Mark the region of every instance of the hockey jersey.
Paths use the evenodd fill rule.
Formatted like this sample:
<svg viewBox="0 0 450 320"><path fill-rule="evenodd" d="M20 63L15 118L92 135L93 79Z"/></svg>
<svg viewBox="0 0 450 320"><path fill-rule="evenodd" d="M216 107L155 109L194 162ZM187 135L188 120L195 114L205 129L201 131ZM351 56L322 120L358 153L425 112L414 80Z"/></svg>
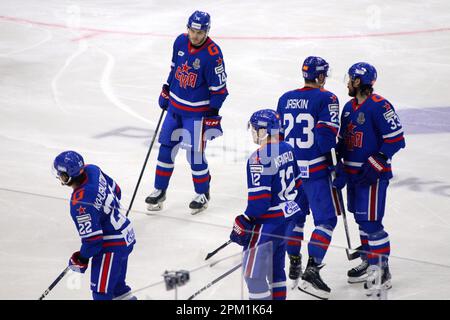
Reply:
<svg viewBox="0 0 450 320"><path fill-rule="evenodd" d="M101 171L99 167L94 165L85 165L84 170L86 177L80 186L73 191L70 202L70 210L71 216L77 228L82 243L80 251L80 255L85 258L89 258L102 251L106 252L118 250L131 246L136 242L134 232L130 220L119 212L120 204L121 192L120 188L113 179Z"/></svg>
<svg viewBox="0 0 450 320"><path fill-rule="evenodd" d="M372 94L364 101L359 106L355 98L346 103L342 112L338 148L339 155L344 159L344 167L346 172L350 174L350 180L357 173L370 156L381 152L390 159L396 152L405 147L404 133L400 120L391 103L384 98L376 94ZM387 180L393 177L390 160L388 160L388 165L380 177Z"/></svg>
<svg viewBox="0 0 450 320"><path fill-rule="evenodd" d="M281 115L284 132L284 140L294 147L295 153L302 179L312 179L322 177L328 174L327 169L329 165L325 156L330 150L336 146L336 138L339 128L339 102L337 97L332 93L323 89L307 87L294 90L287 92L280 97L278 102L277 111Z"/></svg>
<svg viewBox="0 0 450 320"><path fill-rule="evenodd" d="M264 145L253 153L248 160L247 167L248 203L245 212L246 215L253 218L257 224L276 224L283 223L292 218L296 214L306 213L309 207L301 184L302 182L299 177L299 170L295 158L294 151L290 145L285 142L273 143Z"/></svg>
<svg viewBox="0 0 450 320"><path fill-rule="evenodd" d="M208 37L204 44L198 48L193 47L190 42L187 34L182 34L174 41L171 69L167 82L170 90L169 95L169 109L178 114L193 117L201 117L208 114L211 109L220 109L228 93L226 85L227 76L225 70L225 65L221 50L217 44Z"/></svg>

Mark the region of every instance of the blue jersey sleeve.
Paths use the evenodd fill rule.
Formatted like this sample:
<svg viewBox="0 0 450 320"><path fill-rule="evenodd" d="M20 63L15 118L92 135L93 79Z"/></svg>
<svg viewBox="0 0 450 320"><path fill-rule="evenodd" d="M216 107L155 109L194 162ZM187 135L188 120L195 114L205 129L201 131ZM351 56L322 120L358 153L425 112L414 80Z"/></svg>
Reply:
<svg viewBox="0 0 450 320"><path fill-rule="evenodd" d="M85 258L89 258L101 251L103 242L103 232L100 220L101 218L101 212L94 207L93 204L95 200L95 193L88 189L81 188L74 193L71 200L71 216L77 228L81 241L80 255Z"/></svg>
<svg viewBox="0 0 450 320"><path fill-rule="evenodd" d="M336 146L336 138L339 128L339 102L337 97L333 94L329 92L325 92L327 93L324 97L319 111L316 125L317 141L320 152L324 154L331 151L330 150Z"/></svg>
<svg viewBox="0 0 450 320"><path fill-rule="evenodd" d="M257 218L265 214L271 205L272 191L272 175L268 171L266 167L258 161L257 157L252 157L247 163L247 174L248 196L248 202L245 214L250 217Z"/></svg>
<svg viewBox="0 0 450 320"><path fill-rule="evenodd" d="M404 131L399 118L395 111L394 107L386 100L379 96L375 95L371 98L378 101L376 107L374 109L375 125L379 131L382 136L383 142L381 146L379 151L385 155L389 158L392 158L393 155L401 149L405 147Z"/></svg>
<svg viewBox="0 0 450 320"><path fill-rule="evenodd" d="M228 94L227 85L226 87L227 75L225 69L225 64L222 53L219 47L213 42L208 46L209 59L205 71L206 79L210 93L210 107L216 109L220 109Z"/></svg>

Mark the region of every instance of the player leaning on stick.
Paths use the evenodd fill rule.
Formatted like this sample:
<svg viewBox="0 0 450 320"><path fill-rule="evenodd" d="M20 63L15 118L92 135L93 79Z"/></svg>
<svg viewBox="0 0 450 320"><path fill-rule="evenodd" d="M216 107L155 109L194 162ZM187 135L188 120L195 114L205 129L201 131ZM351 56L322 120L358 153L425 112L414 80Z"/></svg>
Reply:
<svg viewBox="0 0 450 320"><path fill-rule="evenodd" d="M175 157L180 147L186 149L187 159L191 166L193 183L196 194L189 206L193 214L206 209L210 198L210 174L205 154L206 141L222 135L220 121L219 110L228 94L226 83L225 65L221 51L218 45L208 37L211 21L208 13L196 11L188 18L187 33L178 36L173 45L173 49L171 70L166 84L164 84L159 100L160 107L167 110L167 115L164 121L159 138L160 145L155 175L154 190L145 200L150 211L161 210L163 202L166 198L166 193L173 170Z"/></svg>
<svg viewBox="0 0 450 320"><path fill-rule="evenodd" d="M85 165L82 156L74 151L64 151L55 158L53 166L54 172L61 184L71 187L73 190L70 202L70 213L81 239L81 249L73 254L69 261L69 268L77 272L84 273L87 269L91 258L91 289L94 300L110 300L117 297L126 295L131 290L125 281L127 270L128 257L136 243L134 231L129 219L120 213L120 206L121 190L114 180L107 175L96 165Z"/></svg>
<svg viewBox="0 0 450 320"><path fill-rule="evenodd" d="M341 188L347 183L347 191L348 211L352 212L359 226L361 243L364 251L361 255L363 261L360 265L348 271L348 279L349 283L364 282L369 296L373 293L372 287L377 277L381 277L381 283L385 290L391 288L391 276L388 264L388 259L390 252L390 243L389 236L382 223L385 209L387 189L389 184L389 180L393 177L391 166L391 159L400 149L405 147L405 141L402 126L392 104L380 95L373 93L373 86L377 78L376 68L367 63L362 62L352 65L348 71L348 94L353 98L345 104L342 112L338 146L338 155L343 161L337 167L337 179L333 182L336 187Z"/></svg>

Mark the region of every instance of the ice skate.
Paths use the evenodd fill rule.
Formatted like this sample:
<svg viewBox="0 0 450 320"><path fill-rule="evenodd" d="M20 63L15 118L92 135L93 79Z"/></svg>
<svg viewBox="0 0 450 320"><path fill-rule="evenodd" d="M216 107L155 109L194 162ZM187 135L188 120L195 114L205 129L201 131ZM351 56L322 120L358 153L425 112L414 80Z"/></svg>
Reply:
<svg viewBox="0 0 450 320"><path fill-rule="evenodd" d="M150 211L158 211L162 210L163 206L163 203L166 198L166 190L159 189L155 189L145 200L147 204L147 210Z"/></svg>
<svg viewBox="0 0 450 320"><path fill-rule="evenodd" d="M379 298L382 292L392 288L391 280L391 276L388 265L386 265L381 268L376 265L372 265L368 267L367 272L368 275L365 284L364 282L364 287L367 296L371 296L375 294Z"/></svg>
<svg viewBox="0 0 450 320"><path fill-rule="evenodd" d="M352 283L350 284L356 283L365 282L367 278L368 274L367 275L367 270L369 266L367 260L362 260L361 264L349 270L347 274L348 276L348 283Z"/></svg>
<svg viewBox="0 0 450 320"><path fill-rule="evenodd" d="M195 198L193 199L189 205L189 208L192 209L191 214L194 215L206 209L207 209L209 200L210 199L209 192L207 192L203 194L196 194Z"/></svg>
<svg viewBox="0 0 450 320"><path fill-rule="evenodd" d="M326 300L329 298L331 290L323 281L320 276L319 271L325 264L319 264L321 265L315 263L313 257L309 257L308 264L302 276L303 282L298 286L299 290L320 299Z"/></svg>
<svg viewBox="0 0 450 320"><path fill-rule="evenodd" d="M300 278L302 275L302 260L301 262L302 257L301 254L297 256L295 255L289 255L290 262L289 273L289 279L291 279L292 280L291 289L295 289L298 285Z"/></svg>

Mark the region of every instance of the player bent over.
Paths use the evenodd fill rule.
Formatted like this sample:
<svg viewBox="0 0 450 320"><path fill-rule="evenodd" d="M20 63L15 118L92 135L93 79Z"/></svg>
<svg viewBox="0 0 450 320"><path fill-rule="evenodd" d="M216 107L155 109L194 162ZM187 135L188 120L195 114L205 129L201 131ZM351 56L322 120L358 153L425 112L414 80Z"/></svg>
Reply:
<svg viewBox="0 0 450 320"><path fill-rule="evenodd" d="M300 171L300 175L307 198L311 209L315 227L308 245L308 251L309 257L307 266L302 275L302 282L298 288L302 291L322 299L328 299L330 294L331 290L322 279L319 273L324 265L322 262L328 249L337 220L340 206L336 193L332 186L331 174L333 169L332 164L331 149L336 147L336 138L339 127L339 103L337 97L332 93L323 89L328 75L329 65L322 57L309 56L305 59L302 66L302 72L304 80L304 87L286 92L279 98L277 110L282 119L285 141L293 147ZM295 268L299 263L301 257L290 254L291 266ZM302 238L304 221L298 221L296 225L298 236Z"/></svg>
<svg viewBox="0 0 450 320"><path fill-rule="evenodd" d="M261 147L250 156L247 165L248 203L244 214L236 216L230 239L243 247L244 253L243 269L245 278L249 291L249 299L272 299L282 300L286 299L286 285L285 262L286 245L285 234L287 225L294 216L303 214L302 210L305 204L305 197L300 187L299 172L292 147L279 139L281 125L279 115L273 110L265 109L256 112L252 115L249 122L254 142ZM267 250L270 245L271 249Z"/></svg>
<svg viewBox="0 0 450 320"><path fill-rule="evenodd" d="M210 197L210 174L205 155L206 141L222 135L222 130L220 124L219 110L228 94L226 83L226 77L225 66L221 50L217 44L208 37L211 22L209 13L196 11L188 18L187 33L181 35L174 41L171 69L167 82L163 87L159 100L160 107L167 110L167 115L164 121L159 138L160 145L154 183L154 190L145 200L148 210L153 211L161 210L163 202L166 198L166 193L173 170L175 157L180 147L186 149L187 159L191 166L193 183L196 194L189 206L193 215L207 208Z"/></svg>
<svg viewBox="0 0 450 320"><path fill-rule="evenodd" d="M69 266L73 271L83 273L88 269L89 258L92 262L91 273L91 289L94 300L110 300L117 297L125 297L131 290L125 281L127 269L128 257L136 243L135 236L130 220L119 212L120 206L121 190L117 183L102 171L98 166L91 164L85 165L82 156L74 151L64 151L56 157L53 164L55 174L62 184L71 187L73 191L70 202L70 213L81 238L81 248L70 257Z"/></svg>
<svg viewBox="0 0 450 320"><path fill-rule="evenodd" d="M338 149L339 156L344 161L337 168L337 178L334 183L337 187L341 188L347 183L347 192L348 210L353 213L356 221L359 226L361 243L364 250L361 255L363 261L360 265L348 271L348 279L349 283L364 282L369 296L373 293L372 289L377 277L381 277L381 284L384 289L389 289L391 285L391 276L388 264L388 259L390 252L390 243L389 236L382 223L385 209L387 189L389 184L389 180L393 177L391 166L391 159L400 149L406 147L402 125L391 103L379 95L373 93L373 86L377 78L376 69L368 63L360 62L351 66L348 72L348 94L353 98L345 104L342 114L339 136Z"/></svg>

